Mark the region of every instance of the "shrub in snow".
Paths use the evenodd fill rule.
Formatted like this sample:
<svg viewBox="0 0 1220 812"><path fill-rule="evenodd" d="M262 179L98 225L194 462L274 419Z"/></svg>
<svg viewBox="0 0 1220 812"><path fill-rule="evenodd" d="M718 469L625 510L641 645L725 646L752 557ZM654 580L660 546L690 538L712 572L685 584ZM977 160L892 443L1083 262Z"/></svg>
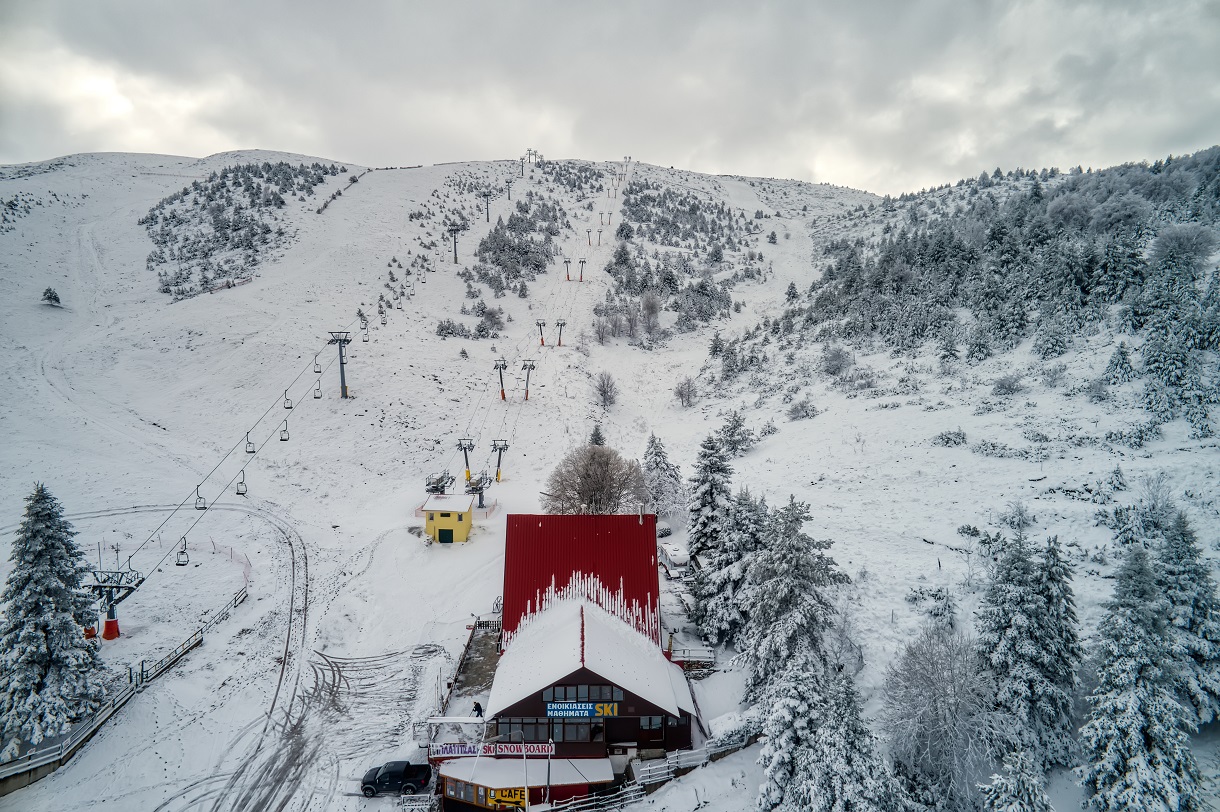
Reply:
<svg viewBox="0 0 1220 812"><path fill-rule="evenodd" d="M89 567L74 540L76 533L64 518L61 505L40 482L26 499L25 516L13 540L10 558L13 564L0 599L0 736L3 746L0 759L13 759L25 742L34 745L67 732L72 723L95 712L105 691L98 678L102 667L96 641L84 639L81 628L97 624L92 596L81 586Z"/></svg>
<svg viewBox="0 0 1220 812"><path fill-rule="evenodd" d="M1110 395L1109 389L1105 378L1099 378L1090 382L1085 388L1084 393L1089 401L1095 403L1103 402L1109 399Z"/></svg>
<svg viewBox="0 0 1220 812"><path fill-rule="evenodd" d="M458 323L450 319L442 319L438 324L436 331L437 335L443 338L451 337L474 338L474 334L464 325Z"/></svg>
<svg viewBox="0 0 1220 812"><path fill-rule="evenodd" d="M1018 373L1010 373L995 380L992 390L993 394L999 396L1010 396L1016 394L1023 390L1022 381L1023 376Z"/></svg>
<svg viewBox="0 0 1220 812"><path fill-rule="evenodd" d="M850 351L838 344L828 344L823 346L820 367L821 371L828 375L837 377L843 374L855 363Z"/></svg>
<svg viewBox="0 0 1220 812"><path fill-rule="evenodd" d="M41 299L43 302L54 305L59 305L61 302L58 294L53 288L47 287L43 293Z"/></svg>
<svg viewBox="0 0 1220 812"><path fill-rule="evenodd" d="M1080 732L1086 763L1077 771L1087 794L1089 807L1098 812L1118 812L1128 810L1201 810L1198 767L1189 746L1188 733L1196 729L1175 700L1171 651L1166 622L1167 602L1156 583L1143 545L1130 545L1116 576L1114 594L1098 629L1100 664L1097 686L1089 698L1090 718Z"/></svg>
<svg viewBox="0 0 1220 812"><path fill-rule="evenodd" d="M815 417L819 412L817 408L807 397L801 400L791 404L787 411L787 417L792 421L808 419Z"/></svg>
<svg viewBox="0 0 1220 812"><path fill-rule="evenodd" d="M673 390L675 396L682 407L690 407L696 399L697 391L695 382L692 377L688 376L679 381Z"/></svg>
<svg viewBox="0 0 1220 812"><path fill-rule="evenodd" d="M1148 442L1163 437L1159 421L1151 420L1144 423L1129 427L1125 429L1107 431L1104 437L1105 441L1114 444L1120 444L1135 449L1141 448Z"/></svg>
<svg viewBox="0 0 1220 812"><path fill-rule="evenodd" d="M932 439L932 444L937 446L948 447L954 447L966 444L967 440L966 436L963 430L959 427L958 429L941 432Z"/></svg>
<svg viewBox="0 0 1220 812"><path fill-rule="evenodd" d="M617 384L610 373L603 371L596 376L594 380L594 388L597 401L603 409L607 409L616 403L618 394L618 389Z"/></svg>

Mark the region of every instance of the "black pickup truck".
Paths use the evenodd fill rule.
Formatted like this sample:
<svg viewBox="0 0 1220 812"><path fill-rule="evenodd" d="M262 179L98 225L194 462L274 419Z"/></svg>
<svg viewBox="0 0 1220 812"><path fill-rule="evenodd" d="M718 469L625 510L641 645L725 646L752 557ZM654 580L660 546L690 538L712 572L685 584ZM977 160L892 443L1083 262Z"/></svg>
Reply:
<svg viewBox="0 0 1220 812"><path fill-rule="evenodd" d="M428 786L432 776L432 768L429 764L415 765L407 761L392 761L366 772L361 781L361 791L364 796L370 798L380 794L390 794L413 795Z"/></svg>

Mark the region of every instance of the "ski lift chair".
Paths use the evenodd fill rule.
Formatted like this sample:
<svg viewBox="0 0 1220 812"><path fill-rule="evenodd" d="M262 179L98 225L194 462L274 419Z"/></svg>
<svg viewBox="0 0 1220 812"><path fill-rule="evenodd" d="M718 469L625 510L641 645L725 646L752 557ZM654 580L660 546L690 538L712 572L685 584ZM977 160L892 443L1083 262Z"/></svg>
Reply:
<svg viewBox="0 0 1220 812"><path fill-rule="evenodd" d="M403 308L403 304L400 298L397 302L397 309L402 310Z"/></svg>
<svg viewBox="0 0 1220 812"><path fill-rule="evenodd" d="M241 478L236 487L236 491L237 495L247 495L247 486L245 481L244 468L240 473Z"/></svg>
<svg viewBox="0 0 1220 812"><path fill-rule="evenodd" d="M175 561L175 566L187 566L189 562L189 556L186 547L186 537L184 536L181 540L181 548L177 551Z"/></svg>
<svg viewBox="0 0 1220 812"><path fill-rule="evenodd" d="M322 396L320 384L320 380L315 384L314 395L314 399L321 399Z"/></svg>
<svg viewBox="0 0 1220 812"><path fill-rule="evenodd" d="M381 317L380 321L382 325L386 325L387 323L387 318L384 312L381 316Z"/></svg>
<svg viewBox="0 0 1220 812"><path fill-rule="evenodd" d="M256 453L256 447L254 443L250 440L249 432L247 432L247 439L246 443L245 450L247 454L252 454Z"/></svg>
<svg viewBox="0 0 1220 812"><path fill-rule="evenodd" d="M200 491L197 485L196 493L195 508L198 510L207 510L207 504L205 498L201 496Z"/></svg>
<svg viewBox="0 0 1220 812"><path fill-rule="evenodd" d="M318 355L315 353L314 370L315 373L321 373L321 368L320 363L318 360Z"/></svg>
<svg viewBox="0 0 1220 812"><path fill-rule="evenodd" d="M285 442L289 440L289 433L288 429L287 420L285 420L284 425L280 433L279 441L285 441Z"/></svg>
<svg viewBox="0 0 1220 812"><path fill-rule="evenodd" d="M290 410L293 408L291 399L288 396L287 390L285 390L284 397L284 408Z"/></svg>
<svg viewBox="0 0 1220 812"><path fill-rule="evenodd" d="M369 334L367 330L367 329L363 332L363 336L362 341L367 344L370 340Z"/></svg>

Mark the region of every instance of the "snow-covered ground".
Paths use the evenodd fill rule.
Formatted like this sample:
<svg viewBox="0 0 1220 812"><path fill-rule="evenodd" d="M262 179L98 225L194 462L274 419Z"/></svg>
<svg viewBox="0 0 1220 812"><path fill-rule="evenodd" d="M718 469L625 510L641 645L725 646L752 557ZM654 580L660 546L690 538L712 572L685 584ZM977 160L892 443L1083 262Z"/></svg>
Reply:
<svg viewBox="0 0 1220 812"><path fill-rule="evenodd" d="M1103 330L1066 359L1065 381L1049 387L1031 373L1024 393L1004 400L990 394L993 378L1034 361L1025 349L942 378L932 358L897 359L882 351L856 358L878 372L880 397L849 397L813 371L818 349L808 347L758 381L746 377L682 410L671 388L706 362L712 328L730 336L782 310L786 285L808 288L824 240L837 234L833 218L877 198L856 190L638 168L642 176L679 183L747 212L766 210L763 232L778 231L778 244L759 243L772 270L764 284L743 280L732 293L745 306L730 319L646 351L614 338L603 347L588 335L595 305L606 297L612 228L592 247L584 232L622 201L555 190L575 228L558 237L564 256L588 259L584 284L565 281L561 262L530 285L530 297L484 298L513 318L499 340L438 339L437 319L458 316L466 284L455 276L488 228L481 198L457 193L445 180L516 178L518 161L371 171L318 216L316 206L347 180L333 177L306 203L290 202L284 216L297 230L296 240L249 285L172 303L144 266L151 244L139 220L155 202L226 163L312 158L257 152L193 158L114 154L72 156L53 165L0 169L0 199L23 193L42 202L0 237L0 339L4 381L0 523L15 526L35 480L45 482L77 524L83 549L111 564L117 554L149 579L120 609L124 637L102 648L116 679L184 639L249 579L250 598L179 664L137 696L65 768L0 801L2 810L265 808L286 797L290 809L382 809L392 801L357 797L355 781L365 768L390 758L416 756L409 721L426 715L464 642L472 615L488 614L501 590L504 514L538 510L539 490L558 459L600 422L609 445L638 458L653 431L688 475L697 446L731 408L743 408L753 429L772 419L780 430L733 463L736 483L777 503L793 494L814 508L813 536L834 539L831 554L855 582L841 598L865 656L859 681L868 714L876 712L886 665L925 617L904 599L912 587L951 587L963 619L976 608L958 525L995 530L1008 503L1023 499L1036 517L1035 534L1056 535L1092 555L1110 539L1092 520L1099 505L1064 494L1121 466L1132 483L1162 471L1214 561L1220 541L1220 458L1215 441L1190 440L1180 423L1140 451L1072 442L1141 419L1132 391L1097 406L1063 393L1101 371L1117 337ZM427 546L411 530L425 475L445 469L462 476L458 438L473 438L472 469L494 469L491 440L508 440L503 480L487 492L499 507L465 545ZM753 748L696 771L648 798L641 809L749 809L760 779ZM341 401L329 330L355 330L356 308L373 313L392 256L406 262L420 252L440 264L383 326L372 317L368 344L354 331L346 377L355 398ZM1086 634L1095 626L1113 566L1079 559L1075 584ZM699 683L695 695L711 719L736 712L741 682L728 671ZM458 266L437 219L408 216L443 203L466 208L472 229L458 238ZM809 421L788 422L781 394L793 384L823 412ZM983 438L1042 450L1023 460L981 456L969 448ZM528 168L507 199L491 200L492 223L529 190L545 191L541 174ZM622 390L607 412L594 404L590 379L609 370ZM1218 741L1210 729L1195 738L1202 767L1215 779ZM970 445L934 448L932 436L960 426ZM162 559L185 533L191 562L184 568ZM508 399L502 403L493 363L507 359ZM1064 779L1054 784L1062 809L1079 793ZM46 286L57 288L63 308L38 302ZM250 495L236 496L231 483L243 466ZM313 399L315 353L323 367L321 399ZM535 361L526 403L522 363ZM192 510L196 485L212 508ZM247 432L260 449L251 459L243 451ZM555 319L568 322L559 348Z"/></svg>

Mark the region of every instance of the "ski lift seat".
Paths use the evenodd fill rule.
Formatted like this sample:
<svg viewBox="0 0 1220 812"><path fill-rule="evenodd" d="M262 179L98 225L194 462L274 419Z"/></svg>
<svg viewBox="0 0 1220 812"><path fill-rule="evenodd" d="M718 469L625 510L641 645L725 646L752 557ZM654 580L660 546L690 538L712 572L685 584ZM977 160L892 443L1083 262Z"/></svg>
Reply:
<svg viewBox="0 0 1220 812"><path fill-rule="evenodd" d="M287 428L281 429L280 437L280 441L289 441L289 433Z"/></svg>
<svg viewBox="0 0 1220 812"><path fill-rule="evenodd" d="M236 484L236 491L237 495L247 495L247 484L243 481Z"/></svg>
<svg viewBox="0 0 1220 812"><path fill-rule="evenodd" d="M189 562L189 556L185 550L179 550L176 555L175 566L187 566Z"/></svg>

